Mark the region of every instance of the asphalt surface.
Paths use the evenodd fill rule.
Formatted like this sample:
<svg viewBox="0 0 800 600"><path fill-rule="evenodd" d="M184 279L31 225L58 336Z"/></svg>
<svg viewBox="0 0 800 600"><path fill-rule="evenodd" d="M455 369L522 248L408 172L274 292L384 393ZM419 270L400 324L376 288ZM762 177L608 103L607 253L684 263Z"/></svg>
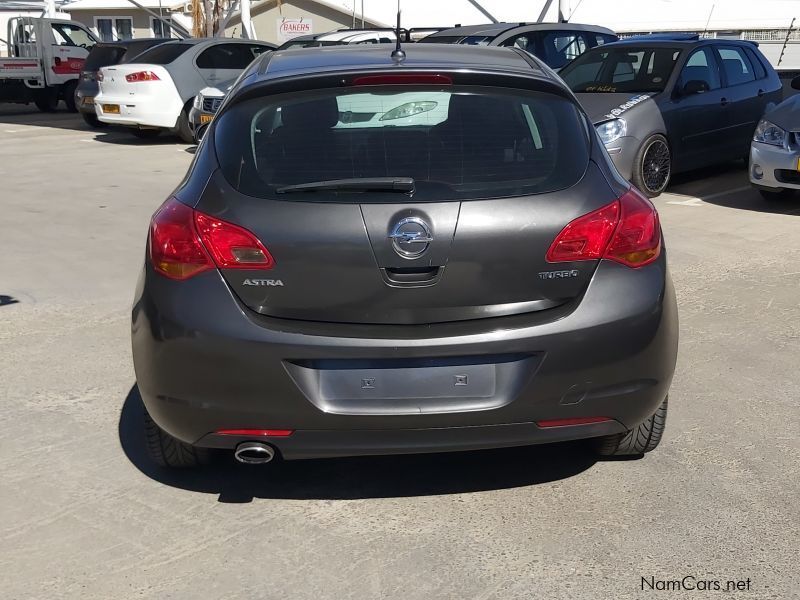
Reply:
<svg viewBox="0 0 800 600"><path fill-rule="evenodd" d="M251 468L232 463L193 473L167 473L147 463L129 344L129 312L150 216L181 178L192 158L191 148L167 138L145 143L119 131L88 131L77 116L0 106L0 598L400 598L404 600L442 598L577 598L581 599L678 598L799 598L800 414L800 199L769 205L748 187L741 164L683 176L658 200L681 314L681 343L663 445L641 460L595 462L578 444L444 455L297 462ZM659 581L740 580L750 591L658 591Z"/></svg>

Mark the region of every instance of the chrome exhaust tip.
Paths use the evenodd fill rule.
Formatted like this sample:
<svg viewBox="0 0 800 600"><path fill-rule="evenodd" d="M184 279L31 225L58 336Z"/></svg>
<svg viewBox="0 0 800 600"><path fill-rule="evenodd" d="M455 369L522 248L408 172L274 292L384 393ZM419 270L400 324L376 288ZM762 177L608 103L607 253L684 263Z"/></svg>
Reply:
<svg viewBox="0 0 800 600"><path fill-rule="evenodd" d="M263 464L272 461L275 455L275 450L269 445L259 442L243 442L236 447L234 455L237 461L246 464Z"/></svg>

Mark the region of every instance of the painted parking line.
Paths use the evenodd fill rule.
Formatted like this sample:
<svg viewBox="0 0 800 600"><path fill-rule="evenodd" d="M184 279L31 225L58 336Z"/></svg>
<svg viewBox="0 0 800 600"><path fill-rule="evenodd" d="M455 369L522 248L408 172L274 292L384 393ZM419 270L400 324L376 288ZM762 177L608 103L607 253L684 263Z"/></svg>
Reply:
<svg viewBox="0 0 800 600"><path fill-rule="evenodd" d="M703 206L706 202L720 197L737 194L752 189L752 186L747 185L717 192L702 197L686 196L686 200L678 200L666 201L667 204L696 207ZM679 196L683 194L675 194Z"/></svg>
<svg viewBox="0 0 800 600"><path fill-rule="evenodd" d="M687 206L701 206L705 203L701 199L694 197L687 198L689 199L678 201L666 201L667 204Z"/></svg>

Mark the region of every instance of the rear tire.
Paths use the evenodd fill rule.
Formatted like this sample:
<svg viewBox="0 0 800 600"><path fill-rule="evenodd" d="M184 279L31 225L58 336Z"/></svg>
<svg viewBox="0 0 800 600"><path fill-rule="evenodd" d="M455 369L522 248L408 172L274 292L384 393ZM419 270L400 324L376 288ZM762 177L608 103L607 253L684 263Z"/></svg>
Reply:
<svg viewBox="0 0 800 600"><path fill-rule="evenodd" d="M795 193L795 190L789 189L784 189L772 191L771 190L759 189L759 191L763 199L771 202L787 200L793 197Z"/></svg>
<svg viewBox="0 0 800 600"><path fill-rule="evenodd" d="M93 128L100 128L107 127L108 124L101 122L95 114L87 113L81 113L81 115L86 124Z"/></svg>
<svg viewBox="0 0 800 600"><path fill-rule="evenodd" d="M178 119L175 130L176 135L185 143L190 144L194 144L195 142L194 136L189 123L189 105L187 104L182 111Z"/></svg>
<svg viewBox="0 0 800 600"><path fill-rule="evenodd" d="M77 80L73 80L63 85L62 90L62 96L68 111L73 113L78 111L75 95L76 88L78 83Z"/></svg>
<svg viewBox="0 0 800 600"><path fill-rule="evenodd" d="M660 443L665 427L668 408L668 396L652 416L635 428L625 433L604 436L596 439L596 450L599 455L604 457L617 456L630 456L641 455L655 449Z"/></svg>
<svg viewBox="0 0 800 600"><path fill-rule="evenodd" d="M631 181L636 187L650 198L658 197L668 186L671 175L671 153L667 139L663 135L655 134L645 140L636 155L633 166Z"/></svg>
<svg viewBox="0 0 800 600"><path fill-rule="evenodd" d="M210 456L210 450L196 447L176 439L165 432L156 424L145 409L144 416L144 422L147 452L150 458L159 466L173 468L193 468L208 463Z"/></svg>
<svg viewBox="0 0 800 600"><path fill-rule="evenodd" d="M153 139L159 136L162 130L159 129L140 129L136 128L131 130L134 136L140 139Z"/></svg>
<svg viewBox="0 0 800 600"><path fill-rule="evenodd" d="M56 90L52 88L44 88L37 93L34 99L34 103L41 112L56 112L58 105L58 95Z"/></svg>

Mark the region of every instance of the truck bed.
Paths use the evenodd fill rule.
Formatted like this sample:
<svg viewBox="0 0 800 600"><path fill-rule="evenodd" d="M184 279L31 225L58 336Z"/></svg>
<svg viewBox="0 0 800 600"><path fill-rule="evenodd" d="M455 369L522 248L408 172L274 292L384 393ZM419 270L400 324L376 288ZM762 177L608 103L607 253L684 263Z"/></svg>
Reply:
<svg viewBox="0 0 800 600"><path fill-rule="evenodd" d="M43 76L42 66L39 58L26 58L4 57L0 59L0 80L4 79L25 80L41 80Z"/></svg>

